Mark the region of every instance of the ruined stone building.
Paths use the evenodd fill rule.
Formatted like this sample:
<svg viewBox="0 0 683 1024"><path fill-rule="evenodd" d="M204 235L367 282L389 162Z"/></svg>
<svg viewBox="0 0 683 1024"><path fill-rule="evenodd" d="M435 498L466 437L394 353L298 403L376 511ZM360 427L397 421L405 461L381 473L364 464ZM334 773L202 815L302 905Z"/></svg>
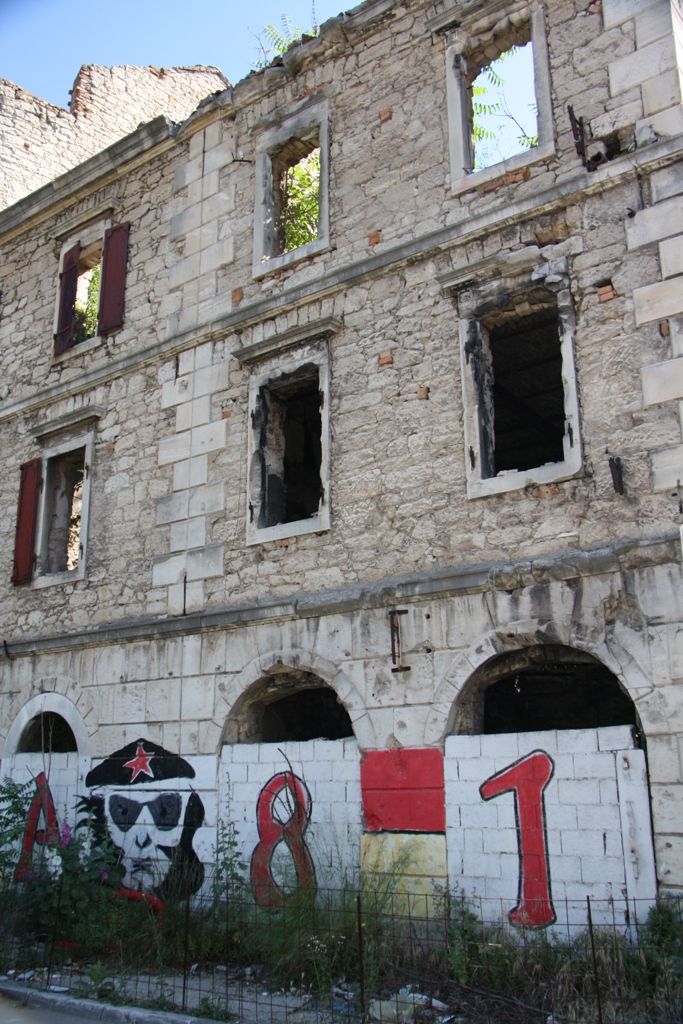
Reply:
<svg viewBox="0 0 683 1024"><path fill-rule="evenodd" d="M211 69L121 73L136 110L84 98L94 73L77 87L71 114L4 91L2 135L12 146L0 219L1 665L2 771L38 783L42 805L73 824L83 798L101 810L128 866L127 886L161 892L182 855L209 868L220 820L235 823L258 900L278 873L258 828L262 813L283 825L277 794L293 794L318 885L400 862L405 884L427 891L435 883L506 904L515 922L547 927L590 897L650 901L657 892L683 892L683 601L680 530L683 495L683 23L679 0L438 0L367 0L231 88ZM476 82L481 71L513 47L532 53L536 132L508 159L477 161ZM299 219L292 212L292 182L303 168L314 183L315 201ZM89 125L70 165L62 140Z"/></svg>

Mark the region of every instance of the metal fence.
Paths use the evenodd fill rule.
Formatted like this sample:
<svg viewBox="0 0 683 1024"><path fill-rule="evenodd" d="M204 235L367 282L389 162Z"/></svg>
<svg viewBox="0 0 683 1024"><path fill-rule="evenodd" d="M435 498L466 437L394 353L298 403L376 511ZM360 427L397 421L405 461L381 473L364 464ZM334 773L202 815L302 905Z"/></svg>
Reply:
<svg viewBox="0 0 683 1024"><path fill-rule="evenodd" d="M164 900L101 884L84 891L62 878L13 884L0 891L0 970L4 976L27 985L115 1003L186 1012L221 1020L286 1024L379 1021L385 1024L497 1024L670 1023L683 1021L683 914L680 900L663 900L654 907L624 900L576 900L556 908L556 923L547 929L522 928L509 923L514 904L443 893L430 896L364 888L260 892L257 904L250 888L218 879L205 881L200 894L179 890Z"/></svg>

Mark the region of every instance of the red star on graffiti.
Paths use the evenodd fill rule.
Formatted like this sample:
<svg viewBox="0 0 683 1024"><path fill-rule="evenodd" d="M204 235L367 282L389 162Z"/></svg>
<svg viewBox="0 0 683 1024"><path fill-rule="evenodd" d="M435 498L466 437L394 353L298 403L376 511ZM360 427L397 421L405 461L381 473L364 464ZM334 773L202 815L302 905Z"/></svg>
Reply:
<svg viewBox="0 0 683 1024"><path fill-rule="evenodd" d="M156 755L144 751L142 744L137 744L136 757L125 763L123 767L131 768L133 773L130 782L134 782L138 775L143 773L153 778L154 774L150 767L150 761Z"/></svg>

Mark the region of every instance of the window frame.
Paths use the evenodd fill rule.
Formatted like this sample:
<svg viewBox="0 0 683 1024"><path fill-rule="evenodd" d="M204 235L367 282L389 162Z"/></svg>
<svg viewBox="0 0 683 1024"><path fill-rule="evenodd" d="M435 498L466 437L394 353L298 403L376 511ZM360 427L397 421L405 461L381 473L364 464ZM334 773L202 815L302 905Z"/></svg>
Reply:
<svg viewBox="0 0 683 1024"><path fill-rule="evenodd" d="M30 584L31 588L38 589L84 579L86 571L90 500L95 438L93 430L61 440L56 439L41 451L41 492L39 497L34 546L35 561L33 577ZM46 485L48 464L49 460L82 448L85 448L83 487L80 535L79 541L80 547L78 563L74 569L51 573L41 571L41 559L44 559L48 537L47 510L47 489Z"/></svg>
<svg viewBox="0 0 683 1024"><path fill-rule="evenodd" d="M80 229L77 229L62 241L59 258L58 275L58 283L56 294L52 336L52 364L60 363L76 355L92 350L100 344L104 336L99 334L99 322L95 334L83 341L69 347L64 351L58 354L54 353L54 338L58 332L61 297L61 278L65 256L78 242L83 250L99 241L101 245L101 260L104 249L104 243L105 231L112 226L112 217L107 217ZM102 278L99 283L102 288Z"/></svg>
<svg viewBox="0 0 683 1024"><path fill-rule="evenodd" d="M329 415L330 393L329 353L328 342L323 340L300 347L294 352L280 354L251 374L249 384L249 416L247 469L246 542L248 546L282 539L327 531L330 527L330 424ZM322 397L321 420L321 454L320 475L323 494L318 513L308 518L261 528L254 522L258 499L252 488L251 470L258 448L253 425L258 395L261 389L275 382L283 375L293 373L308 363L317 365L319 387Z"/></svg>
<svg viewBox="0 0 683 1024"><path fill-rule="evenodd" d="M311 104L305 103L278 126L264 130L257 144L255 160L255 202L252 276L254 280L328 250L330 246L329 219L329 101L325 99ZM317 128L320 153L320 172L318 206L318 237L285 253L273 254L275 205L274 198L273 158L297 132Z"/></svg>
<svg viewBox="0 0 683 1024"><path fill-rule="evenodd" d="M521 11L528 14L534 62L534 89L537 112L538 145L481 170L473 170L474 155L471 143L471 125L467 95L467 69L468 27L465 23L447 38L446 51L446 82L451 192L457 194L486 184L509 173L550 159L556 154L548 47L545 20L545 7L541 6L531 10L522 6Z"/></svg>
<svg viewBox="0 0 683 1024"><path fill-rule="evenodd" d="M467 497L471 499L523 489L528 486L553 483L580 475L583 471L583 458L580 427L578 392L574 352L575 318L565 260L537 264L530 272L484 280L478 278L475 287L470 279L458 296L460 347ZM563 440L564 460L525 470L504 470L491 477L482 477L483 451L482 438L490 428L474 378L474 360L470 358L468 347L474 325L479 326L482 316L476 312L479 306L490 303L495 294L521 294L527 288L541 284L555 295L559 326L565 421Z"/></svg>

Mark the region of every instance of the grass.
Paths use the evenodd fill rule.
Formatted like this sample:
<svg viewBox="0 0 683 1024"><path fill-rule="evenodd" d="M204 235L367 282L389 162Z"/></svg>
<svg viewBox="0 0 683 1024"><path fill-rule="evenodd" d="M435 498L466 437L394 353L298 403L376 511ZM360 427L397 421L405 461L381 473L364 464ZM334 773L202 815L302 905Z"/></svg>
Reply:
<svg viewBox="0 0 683 1024"><path fill-rule="evenodd" d="M683 914L680 900L662 900L638 929L637 941L617 928L595 928L595 964L589 934L585 929L567 942L556 933L514 929L505 922L483 925L464 899L442 896L429 921L409 913L405 894L395 899L393 876L383 883L375 874L372 888L320 889L314 894L293 890L277 911L256 906L247 885L210 894L201 900L194 897L170 899L161 915L143 902L124 901L105 889L92 891L80 920L66 906L52 922L41 919L39 932L32 925L39 919L16 888L1 897L0 970L36 969L32 983L47 984L47 965L90 997L140 1003L144 990L150 1008L150 988L164 994L152 1000L155 1009L178 1009L181 989L191 992L195 1015L231 1020L233 991L248 999L265 992L312 996L315 1008L329 1014L335 1005L332 989L342 981L347 987L350 1011L360 1015L360 987L363 980L366 1008L371 998L389 999L408 983L452 1006L468 1005L471 1021L485 1006L489 1021L552 1021L570 1024L597 1020L596 967L603 1020L623 1024L672 1024L683 1019ZM362 905L359 937L358 896Z"/></svg>

